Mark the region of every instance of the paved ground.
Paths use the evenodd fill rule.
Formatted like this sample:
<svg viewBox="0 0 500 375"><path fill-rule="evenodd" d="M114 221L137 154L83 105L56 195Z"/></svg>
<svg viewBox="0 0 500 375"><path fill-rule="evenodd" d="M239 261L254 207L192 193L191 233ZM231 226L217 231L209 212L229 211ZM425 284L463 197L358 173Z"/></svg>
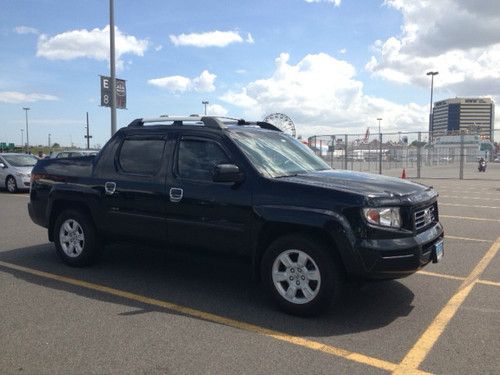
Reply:
<svg viewBox="0 0 500 375"><path fill-rule="evenodd" d="M420 182L434 185L440 192L440 214L446 230L445 253L442 263L428 266L425 271L399 281L381 282L349 287L342 303L319 318L304 319L287 316L276 310L264 296L259 286L252 283L244 267L233 261L220 262L207 259L190 259L138 247L119 245L109 247L101 263L91 268L74 270L62 264L56 256L53 245L47 242L45 230L32 224L26 212L27 194L0 194L0 373L52 374L56 373L233 374L368 374L388 373L500 374L500 257L497 253L500 246L500 184L496 181L466 181L433 179Z"/></svg>

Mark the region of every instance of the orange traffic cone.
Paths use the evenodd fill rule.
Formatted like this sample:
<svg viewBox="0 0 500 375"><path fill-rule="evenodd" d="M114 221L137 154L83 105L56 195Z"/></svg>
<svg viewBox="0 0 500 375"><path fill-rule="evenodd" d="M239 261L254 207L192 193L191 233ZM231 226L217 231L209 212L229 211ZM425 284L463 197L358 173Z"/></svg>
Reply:
<svg viewBox="0 0 500 375"><path fill-rule="evenodd" d="M401 177L401 179L406 179L406 173L405 169L403 169Z"/></svg>

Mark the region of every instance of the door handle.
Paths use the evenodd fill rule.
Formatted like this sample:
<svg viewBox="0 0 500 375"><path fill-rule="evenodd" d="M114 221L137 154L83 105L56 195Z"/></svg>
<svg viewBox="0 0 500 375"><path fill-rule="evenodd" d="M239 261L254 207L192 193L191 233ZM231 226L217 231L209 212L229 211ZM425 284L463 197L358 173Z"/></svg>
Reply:
<svg viewBox="0 0 500 375"><path fill-rule="evenodd" d="M105 194L108 195L113 195L115 193L116 187L116 183L114 182L106 182L104 186L105 188Z"/></svg>
<svg viewBox="0 0 500 375"><path fill-rule="evenodd" d="M170 200L172 202L180 202L183 197L183 189L179 188L171 188L169 192Z"/></svg>

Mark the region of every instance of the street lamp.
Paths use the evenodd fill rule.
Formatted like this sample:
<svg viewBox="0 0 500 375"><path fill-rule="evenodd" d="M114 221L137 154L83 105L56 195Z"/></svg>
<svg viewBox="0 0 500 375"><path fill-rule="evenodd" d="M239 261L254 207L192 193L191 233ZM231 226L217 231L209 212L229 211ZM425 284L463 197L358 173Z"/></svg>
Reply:
<svg viewBox="0 0 500 375"><path fill-rule="evenodd" d="M22 138L21 147L24 148L24 129L20 129Z"/></svg>
<svg viewBox="0 0 500 375"><path fill-rule="evenodd" d="M379 174L382 174L382 141L381 124L382 118L377 118L378 123L379 137Z"/></svg>
<svg viewBox="0 0 500 375"><path fill-rule="evenodd" d="M430 103L429 122L429 138L432 139L432 135L431 133L433 130L432 116L433 112L433 79L435 75L439 74L439 72L437 71L430 71L426 73L426 75L431 76L431 86Z"/></svg>
<svg viewBox="0 0 500 375"><path fill-rule="evenodd" d="M51 133L49 133L48 136L48 146L50 150L51 147Z"/></svg>
<svg viewBox="0 0 500 375"><path fill-rule="evenodd" d="M207 101L202 101L202 103L204 106L204 114L207 115L207 105L210 103Z"/></svg>
<svg viewBox="0 0 500 375"><path fill-rule="evenodd" d="M31 109L28 107L24 107L22 108L25 112L26 124L26 142L27 150L29 153L29 137L28 120L28 111Z"/></svg>

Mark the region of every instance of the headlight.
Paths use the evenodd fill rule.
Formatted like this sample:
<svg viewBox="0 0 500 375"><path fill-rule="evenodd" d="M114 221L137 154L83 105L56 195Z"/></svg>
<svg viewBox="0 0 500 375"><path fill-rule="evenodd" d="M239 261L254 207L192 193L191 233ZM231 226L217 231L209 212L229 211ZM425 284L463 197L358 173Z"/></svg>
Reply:
<svg viewBox="0 0 500 375"><path fill-rule="evenodd" d="M24 173L18 172L20 173L16 173L16 176L21 177L28 177L28 178L30 177L30 173Z"/></svg>
<svg viewBox="0 0 500 375"><path fill-rule="evenodd" d="M363 214L368 223L381 226L396 228L401 228L401 222L400 209L397 207L393 207L391 208L367 208L363 209Z"/></svg>

